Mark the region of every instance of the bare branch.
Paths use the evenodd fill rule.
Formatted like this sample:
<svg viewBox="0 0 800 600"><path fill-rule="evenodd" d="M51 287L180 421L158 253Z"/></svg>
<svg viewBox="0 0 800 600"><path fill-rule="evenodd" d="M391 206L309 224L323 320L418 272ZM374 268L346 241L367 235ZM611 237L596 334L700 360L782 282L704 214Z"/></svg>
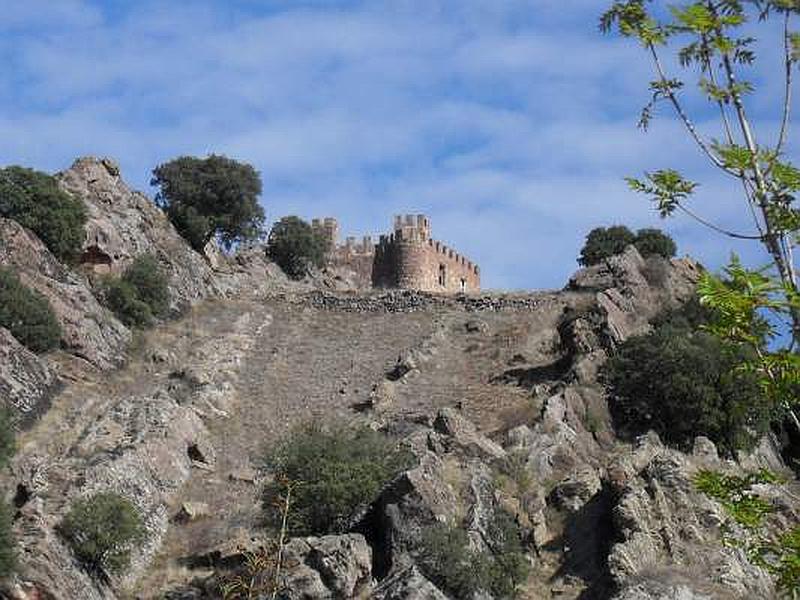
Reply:
<svg viewBox="0 0 800 600"><path fill-rule="evenodd" d="M737 172L737 177L741 180L749 211L762 239L764 235L764 230L760 221L755 207L757 206L754 193L746 176L743 170ZM719 98L717 102L723 123L726 137L729 144L735 145L736 141L726 106ZM704 50L703 57L706 69L709 75L709 78L713 86L718 87L716 72L714 67L711 62L708 50L708 40L706 35L702 35L702 42Z"/></svg>
<svg viewBox="0 0 800 600"><path fill-rule="evenodd" d="M679 117L683 122L691 136L701 149L716 167L734 176L738 175L726 167L720 158L714 154L699 133L693 123L689 118L671 87L665 84L666 94L676 111ZM649 48L660 79L662 83L667 84L668 80L655 47L653 44L649 44Z"/></svg>
<svg viewBox="0 0 800 600"><path fill-rule="evenodd" d="M719 233L735 239L756 240L761 240L763 239L762 235L753 235L739 234L725 229L703 218L680 203L677 203L677 207L687 215L701 224Z"/></svg>
<svg viewBox="0 0 800 600"><path fill-rule="evenodd" d="M792 52L789 28L790 12L787 10L785 14L784 25L784 41L785 63L785 89L782 124L776 150L777 154L780 154L785 144L788 133L792 98Z"/></svg>

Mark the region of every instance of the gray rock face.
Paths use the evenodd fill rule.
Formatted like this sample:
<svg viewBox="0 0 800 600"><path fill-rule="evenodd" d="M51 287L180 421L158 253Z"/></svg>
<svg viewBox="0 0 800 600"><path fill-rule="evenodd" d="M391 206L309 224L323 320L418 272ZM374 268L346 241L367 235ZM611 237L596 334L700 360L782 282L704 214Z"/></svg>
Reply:
<svg viewBox="0 0 800 600"><path fill-rule="evenodd" d="M5 329L0 326L0 401L7 406L11 406L24 416L32 416L44 410L50 395L58 383L57 377L44 360L40 358L23 346Z"/></svg>
<svg viewBox="0 0 800 600"><path fill-rule="evenodd" d="M299 565L290 569L284 582L287 599L304 599L309 600L335 598L352 598L364 591L371 585L371 570L372 552L364 537L357 534L303 538L292 539L286 547L287 563Z"/></svg>
<svg viewBox="0 0 800 600"><path fill-rule="evenodd" d="M741 548L726 546L721 539L721 526L727 519L721 506L696 490L691 479L699 467L708 467L709 455L714 459L708 440L702 440L695 446L704 450L695 458L664 447L653 434L642 439L632 454L623 457L608 469L618 499L612 512L617 537L623 540L613 546L608 558L610 573L620 587L645 579L643 583L623 598L694 598L689 591L701 583L711 591L704 592L711 598L771 598L774 593L773 583L767 573L750 562ZM680 576L696 583L679 586L661 585ZM651 596L642 596L639 588L665 590ZM744 540L745 534L734 527L732 534ZM730 469L731 465L717 464L716 469ZM784 503L794 504L786 497Z"/></svg>
<svg viewBox="0 0 800 600"><path fill-rule="evenodd" d="M373 593L372 598L376 600L447 600L447 596L434 585L415 567L409 567L384 580L381 584Z"/></svg>
<svg viewBox="0 0 800 600"><path fill-rule="evenodd" d="M643 259L634 246L630 246L621 254L610 257L602 263L582 269L573 276L566 288L573 290L596 291L598 304L607 317L607 331L614 341L621 341L646 329L648 320L666 308L675 308L691 297L701 272L697 263L689 259L665 259L658 257Z"/></svg>
<svg viewBox="0 0 800 600"><path fill-rule="evenodd" d="M60 187L84 202L88 215L82 261L85 266L100 272L120 273L139 255L150 253L156 257L169 274L169 285L173 305L179 307L188 305L216 291L213 272L208 262L199 254L193 251L175 230L164 213L144 194L131 190L121 178L119 168L111 159L79 158L68 170L57 175Z"/></svg>
<svg viewBox="0 0 800 600"><path fill-rule="evenodd" d="M14 221L0 218L0 265L15 269L24 283L37 290L48 299L63 330L62 344L66 350L101 368L108 368L119 365L123 361L125 349L130 339L130 332L106 309L99 304L93 295L86 280L63 266L47 249L37 237Z"/></svg>

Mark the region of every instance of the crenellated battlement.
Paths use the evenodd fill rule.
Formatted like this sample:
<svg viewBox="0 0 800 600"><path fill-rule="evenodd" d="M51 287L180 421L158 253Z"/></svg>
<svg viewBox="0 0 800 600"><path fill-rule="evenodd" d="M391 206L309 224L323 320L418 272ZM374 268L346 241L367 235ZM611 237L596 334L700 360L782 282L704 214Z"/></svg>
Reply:
<svg viewBox="0 0 800 600"><path fill-rule="evenodd" d="M472 292L480 290L480 272L478 267L470 260L445 244L432 238L430 218L423 214L406 214L394 216L392 233L380 235L376 244L371 236L363 236L360 240L353 236L346 237L344 243L339 244L339 224L334 218L312 219L312 228L329 240L329 263L335 266L349 268L355 272L361 285L383 288L403 288L439 292Z"/></svg>

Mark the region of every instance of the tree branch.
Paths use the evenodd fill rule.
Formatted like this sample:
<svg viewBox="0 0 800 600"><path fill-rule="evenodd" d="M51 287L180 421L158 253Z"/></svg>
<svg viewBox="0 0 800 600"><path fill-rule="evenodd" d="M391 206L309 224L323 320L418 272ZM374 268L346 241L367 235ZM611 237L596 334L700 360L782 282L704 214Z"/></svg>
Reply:
<svg viewBox="0 0 800 600"><path fill-rule="evenodd" d="M782 124L778 141L776 148L776 153L780 154L787 138L790 117L792 97L792 68L791 45L789 29L790 12L787 10L785 14L784 25L784 41L785 63L785 89Z"/></svg>
<svg viewBox="0 0 800 600"><path fill-rule="evenodd" d="M663 85L667 96L692 137L701 149L716 167L734 176L738 175L726 167L720 158L713 153L706 142L702 138L693 123L684 110L677 97L669 85ZM669 80L667 78L659 57L654 45L651 42L648 46L650 51L660 79L662 83L667 84Z"/></svg>
<svg viewBox="0 0 800 600"><path fill-rule="evenodd" d="M735 239L754 240L762 241L763 237L762 235L753 235L739 234L725 229L701 217L697 214L678 202L677 207L690 217L703 225L719 233Z"/></svg>

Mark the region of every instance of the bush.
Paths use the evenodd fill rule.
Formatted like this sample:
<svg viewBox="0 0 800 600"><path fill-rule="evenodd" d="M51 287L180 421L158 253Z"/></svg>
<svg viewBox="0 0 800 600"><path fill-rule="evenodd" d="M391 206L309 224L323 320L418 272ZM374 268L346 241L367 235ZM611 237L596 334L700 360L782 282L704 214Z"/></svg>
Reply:
<svg viewBox="0 0 800 600"><path fill-rule="evenodd" d="M0 169L0 217L13 219L36 234L54 255L61 260L71 262L79 256L85 236L84 229L86 214L82 202L61 190L53 177L41 172L17 166Z"/></svg>
<svg viewBox="0 0 800 600"><path fill-rule="evenodd" d="M8 465L16 450L15 435L14 416L10 408L4 407L0 407L0 469L4 468Z"/></svg>
<svg viewBox="0 0 800 600"><path fill-rule="evenodd" d="M519 528L511 515L499 509L487 529L487 537L491 547L490 552L480 552L470 549L469 537L463 529L438 523L424 532L417 562L427 577L443 590L458 598L469 598L482 591L490 593L494 598L515 598L518 587L529 577L530 564L523 550Z"/></svg>
<svg viewBox="0 0 800 600"><path fill-rule="evenodd" d="M138 511L131 502L115 493L103 492L74 502L69 512L60 525L59 530L70 545L77 558L92 572L106 578L112 574L120 574L129 565L131 551L144 540L145 531L142 519Z"/></svg>
<svg viewBox="0 0 800 600"><path fill-rule="evenodd" d="M156 196L156 202L166 213L178 231L196 251L202 251L206 244L215 237L228 249L236 243L259 238L264 219L264 212L258 201L262 186L259 174L251 165L238 162L223 156L212 155L204 159L186 156L177 158L154 168L151 184L161 187Z"/></svg>
<svg viewBox="0 0 800 600"><path fill-rule="evenodd" d="M132 264L127 268L120 278L107 278L103 285L103 296L105 305L115 313L124 324L130 327L147 327L153 324L154 317L164 316L169 308L169 293L167 280L161 271L157 260L149 255L143 255L136 258Z"/></svg>
<svg viewBox="0 0 800 600"><path fill-rule="evenodd" d="M651 228L641 229L635 234L625 226L614 226L607 228L600 227L594 229L588 234L578 262L580 265L587 266L598 264L606 259L623 252L627 246L633 244L643 257L658 256L669 258L675 256L677 249L676 245L672 238L659 229Z"/></svg>
<svg viewBox="0 0 800 600"><path fill-rule="evenodd" d="M674 257L677 251L677 247L673 239L662 231L654 228L639 229L633 243L641 255L646 258L652 256L660 256L666 258L670 258Z"/></svg>
<svg viewBox="0 0 800 600"><path fill-rule="evenodd" d="M11 509L5 502L0 501L0 578L6 578L13 572L16 564L16 541L12 533L13 515ZM0 408L0 468L5 468L15 453L15 435L12 411L7 408Z"/></svg>
<svg viewBox="0 0 800 600"><path fill-rule="evenodd" d="M13 270L6 268L0 268L0 326L5 328L22 344L34 352L40 353L53 349L58 345L62 333L60 325L57 320L47 299L37 291L27 287L20 280Z"/></svg>
<svg viewBox="0 0 800 600"><path fill-rule="evenodd" d="M13 519L13 513L10 507L4 502L0 501L0 578L5 578L13 573L16 565L16 541L12 531Z"/></svg>
<svg viewBox="0 0 800 600"><path fill-rule="evenodd" d="M326 239L314 231L310 225L295 215L283 218L273 225L268 239L267 254L290 278L299 279L306 275L310 266L322 267L324 263L328 244Z"/></svg>
<svg viewBox="0 0 800 600"><path fill-rule="evenodd" d="M650 334L629 339L622 343L604 367L603 377L610 391L610 406L615 425L622 434L638 435L652 429L667 443L687 450L696 436L703 435L716 442L722 451L732 455L736 449L749 447L769 426L771 411L754 377L736 369L743 357L737 356L716 337L693 328L676 319L663 324Z"/></svg>
<svg viewBox="0 0 800 600"><path fill-rule="evenodd" d="M614 226L607 228L600 227L592 230L587 236L578 261L579 265L588 266L597 264L610 257L623 252L628 245L634 243L636 237L626 226Z"/></svg>
<svg viewBox="0 0 800 600"><path fill-rule="evenodd" d="M138 298L147 305L154 316L161 317L165 315L169 308L170 301L167 278L163 273L157 260L151 255L140 255L134 261L125 271L122 276L122 280L132 286L136 291Z"/></svg>
<svg viewBox="0 0 800 600"><path fill-rule="evenodd" d="M288 525L292 535L321 535L342 531L354 512L374 501L385 484L401 471L409 467L411 460L408 454L397 449L393 441L382 434L366 428L348 429L341 427L325 430L316 425L311 425L297 431L268 453L265 465L274 473L276 482L285 481L297 482ZM281 515L273 500L284 492L279 482L267 486L264 495L264 508L268 523L279 524Z"/></svg>

